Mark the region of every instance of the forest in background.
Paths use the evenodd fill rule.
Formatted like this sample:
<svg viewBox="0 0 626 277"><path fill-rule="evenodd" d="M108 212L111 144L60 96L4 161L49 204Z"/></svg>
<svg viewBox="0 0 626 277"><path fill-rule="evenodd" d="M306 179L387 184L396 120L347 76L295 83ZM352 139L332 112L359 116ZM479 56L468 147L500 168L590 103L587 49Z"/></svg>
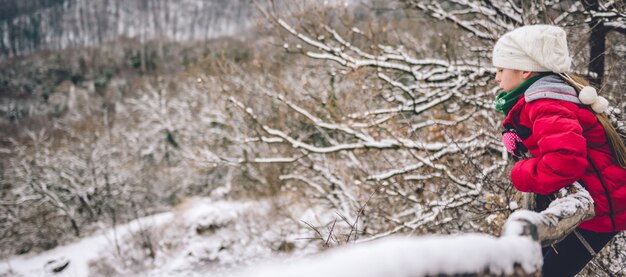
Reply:
<svg viewBox="0 0 626 277"><path fill-rule="evenodd" d="M556 23L581 36L569 36L576 72L595 81L623 121L625 107L624 32L616 23L625 22L624 6L598 4L616 15L599 21L607 26L602 75L590 71L590 38L600 23L590 26L595 14L576 1L551 1L543 5L511 1L443 3L424 1L375 2L358 4L331 6L292 2L273 9L270 3L254 13L256 28L226 37L186 42L157 39L124 38L88 47L41 51L0 61L0 169L2 173L0 196L0 228L3 256L45 250L92 232L100 224L112 226L140 217L168 210L192 196L212 195L227 199L269 199L275 201L277 212L294 200L322 206L337 217L323 226L308 226L323 248L401 233L415 234L477 232L496 234L512 209L509 203L519 200L507 177L513 162L506 157L499 138L501 116L491 106L496 90L490 59L491 46L499 34L523 23ZM624 260L622 235L597 259L608 271L621 272Z"/></svg>

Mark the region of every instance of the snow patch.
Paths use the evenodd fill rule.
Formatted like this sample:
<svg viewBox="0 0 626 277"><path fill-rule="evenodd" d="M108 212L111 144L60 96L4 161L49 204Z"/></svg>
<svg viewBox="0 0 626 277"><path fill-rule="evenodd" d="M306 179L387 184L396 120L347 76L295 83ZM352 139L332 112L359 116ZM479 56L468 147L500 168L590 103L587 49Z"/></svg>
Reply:
<svg viewBox="0 0 626 277"><path fill-rule="evenodd" d="M54 274L54 276L90 276L89 271L89 263L99 257L102 250L112 243L118 238L134 232L143 227L153 225L159 225L170 220L173 214L168 212L139 219L106 231L91 237L85 238L75 243L55 248L41 253L21 256L15 256L0 262L0 276L49 276L53 273L49 272L51 264L57 264L61 261L70 263L60 272Z"/></svg>
<svg viewBox="0 0 626 277"><path fill-rule="evenodd" d="M457 274L481 272L485 270L482 266L487 265L490 273L498 275L503 274L511 274L515 271L513 265L518 264L527 272L534 272L540 269L542 264L541 248L537 243L526 237L513 236L498 238L482 234L468 234L457 236L429 236L417 238L403 237L392 237L346 247L334 249L290 263L274 263L240 272L236 277L277 277L298 276L302 277L327 276L358 276L362 277L387 276L402 277L446 274L450 275Z"/></svg>

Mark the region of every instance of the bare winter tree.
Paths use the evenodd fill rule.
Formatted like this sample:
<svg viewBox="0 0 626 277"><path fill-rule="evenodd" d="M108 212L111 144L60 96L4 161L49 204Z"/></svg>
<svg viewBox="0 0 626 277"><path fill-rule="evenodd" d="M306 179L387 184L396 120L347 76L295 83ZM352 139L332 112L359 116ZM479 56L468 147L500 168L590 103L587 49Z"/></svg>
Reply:
<svg viewBox="0 0 626 277"><path fill-rule="evenodd" d="M113 227L130 219L159 211L188 195L205 194L225 181L231 169L218 173L223 168L191 158L206 152L200 151L189 154L190 148L201 149L225 140L225 117L217 101L192 79L182 82L189 85L174 86L171 80L160 78L139 85L135 95L115 104L115 108L109 109L98 99L89 99L81 109L71 111L49 128L37 131L25 130L26 136L9 139L9 148L1 150L7 157L2 175L3 190L0 206L3 210L0 222L3 250L0 254L21 253L54 247L68 237L68 229L75 237L93 231L95 221ZM228 146L220 146L223 152Z"/></svg>
<svg viewBox="0 0 626 277"><path fill-rule="evenodd" d="M282 164L282 173L278 178L286 189L298 189L307 196L321 199L335 208L342 225L329 222L327 228L335 231L334 241L341 244L354 239L367 240L400 232L457 232L461 230L499 229L488 224L477 224L475 219L488 217L491 222L502 221L508 212L508 186L502 181L507 165L494 130L497 125L490 107L492 90L488 83L495 71L485 65L485 58L477 51L467 51L453 55L446 45L439 46L427 57L420 57L416 50L396 42L405 41L417 46L420 42L399 30L385 37L376 34L387 26L372 26L366 11L362 18L325 10L322 18L336 18L335 22L319 23L318 14L298 14L296 23L284 16L266 11L265 14L284 37L284 42L274 42L282 46L288 54L306 55L301 73L281 72L275 76L258 79L247 78L235 68L230 81L233 87L246 91L245 97L229 97L230 101L248 120L252 129L240 140L246 143L246 156L236 161L242 164ZM471 50L480 49L468 39L461 41ZM393 28L394 20L386 19L389 28ZM430 33L425 27L416 31Z"/></svg>
<svg viewBox="0 0 626 277"><path fill-rule="evenodd" d="M408 7L418 9L438 20L444 20L454 24L468 33L486 41L493 42L504 32L525 24L556 24L571 28L589 26L585 33L588 33L587 44L589 53L585 75L589 76L593 84L601 87L605 73L605 60L607 36L613 33L622 35L626 34L626 5L619 1L565 1L559 0L553 1L436 1L402 0Z"/></svg>
<svg viewBox="0 0 626 277"><path fill-rule="evenodd" d="M505 173L509 164L497 138L497 116L491 107L491 100L497 88L491 82L494 71L490 64L491 46L502 33L524 24L545 22L573 28L583 28L589 19L604 20L611 26L621 26L620 4L598 4L595 9L611 10L601 17L587 6L556 1L538 3L507 1L401 1L406 7L424 13L434 20L426 25L432 28L407 31L379 18L380 24L360 24L359 17L323 10L321 18L331 18L320 22L320 16L295 12L296 19L287 20L288 16L264 10L264 14L284 36L282 46L287 53L304 55L328 77L328 86L310 84L321 82L309 79L314 70L299 73L298 84L285 75L264 81L234 80L243 89L250 89L250 94L268 97L276 104L288 108L291 115L286 124L266 115L266 108L231 96L231 101L256 126L252 136L244 137L254 155L239 162L245 163L285 163L291 165L288 172L279 176L289 187L300 185L309 187L310 194L326 201L335 207L350 231L344 241L357 234L360 240L368 240L399 232L455 232L459 230L494 230L515 206L510 206L512 194ZM438 46L424 58L417 47L420 35L444 37ZM601 79L603 75L590 63L586 75ZM456 29L448 29L445 35L436 29L451 23ZM288 95L290 90L306 96L307 100ZM596 50L591 50L591 59L604 55ZM272 149L281 149L289 154L278 156ZM393 36L384 36L387 28L392 29ZM486 219L489 224L476 223L475 219ZM411 10L402 15L411 18ZM619 76L614 82L624 82Z"/></svg>

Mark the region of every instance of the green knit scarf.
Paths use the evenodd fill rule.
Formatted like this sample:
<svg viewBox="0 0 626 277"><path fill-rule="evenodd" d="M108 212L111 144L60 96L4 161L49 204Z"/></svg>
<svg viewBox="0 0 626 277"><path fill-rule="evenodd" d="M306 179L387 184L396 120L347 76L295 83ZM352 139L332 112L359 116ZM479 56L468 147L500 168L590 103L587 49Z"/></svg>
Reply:
<svg viewBox="0 0 626 277"><path fill-rule="evenodd" d="M511 109L517 102L520 96L522 96L529 87L539 79L545 75L541 74L536 76L532 77L521 84L515 88L510 92L502 92L496 96L495 105L496 110L503 112L506 117Z"/></svg>

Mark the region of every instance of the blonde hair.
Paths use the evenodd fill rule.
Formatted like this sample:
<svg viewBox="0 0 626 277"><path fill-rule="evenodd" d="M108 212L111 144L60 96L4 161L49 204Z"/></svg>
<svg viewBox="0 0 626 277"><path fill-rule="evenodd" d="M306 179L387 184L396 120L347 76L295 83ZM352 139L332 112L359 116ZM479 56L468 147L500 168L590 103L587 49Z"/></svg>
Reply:
<svg viewBox="0 0 626 277"><path fill-rule="evenodd" d="M605 132L606 137L611 150L618 163L622 168L626 169L626 147L620 135L611 123L606 113L594 113L598 121L603 128ZM566 82L576 89L577 93L579 93L581 89L580 86L572 82L575 82L584 86L589 86L589 82L583 78L572 74L567 75L573 80L568 80L568 78L563 78Z"/></svg>

